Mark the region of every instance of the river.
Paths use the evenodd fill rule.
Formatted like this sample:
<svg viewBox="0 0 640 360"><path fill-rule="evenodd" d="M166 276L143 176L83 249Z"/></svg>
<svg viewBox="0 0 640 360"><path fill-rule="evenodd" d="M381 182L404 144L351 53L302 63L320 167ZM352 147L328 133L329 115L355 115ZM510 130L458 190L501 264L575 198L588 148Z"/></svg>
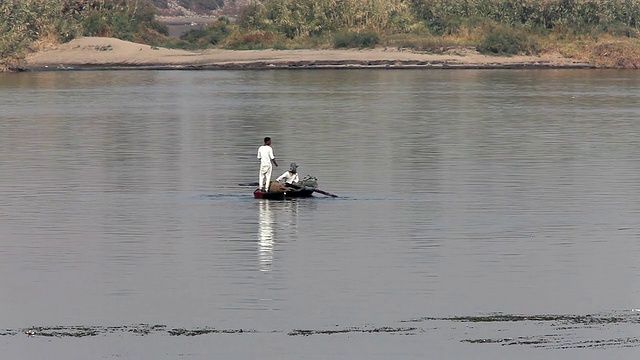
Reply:
<svg viewBox="0 0 640 360"><path fill-rule="evenodd" d="M632 71L566 70L303 70L291 71L95 71L0 74L0 347L5 358L236 359L635 359L640 351L640 162L640 73ZM296 161L300 175L316 175L321 189L340 195L282 202L254 200L250 189L237 183L257 181L257 150L264 136L271 136L278 163L274 178Z"/></svg>

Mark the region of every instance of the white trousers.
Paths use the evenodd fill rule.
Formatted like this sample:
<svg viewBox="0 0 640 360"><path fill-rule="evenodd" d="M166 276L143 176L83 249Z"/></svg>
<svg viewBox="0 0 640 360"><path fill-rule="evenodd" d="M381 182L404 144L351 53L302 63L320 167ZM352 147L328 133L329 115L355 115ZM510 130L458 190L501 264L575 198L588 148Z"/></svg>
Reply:
<svg viewBox="0 0 640 360"><path fill-rule="evenodd" d="M271 165L263 165L260 167L259 176L259 188L262 189L264 188L267 191L269 190L269 186L271 181L272 167ZM264 187L263 186L264 183Z"/></svg>

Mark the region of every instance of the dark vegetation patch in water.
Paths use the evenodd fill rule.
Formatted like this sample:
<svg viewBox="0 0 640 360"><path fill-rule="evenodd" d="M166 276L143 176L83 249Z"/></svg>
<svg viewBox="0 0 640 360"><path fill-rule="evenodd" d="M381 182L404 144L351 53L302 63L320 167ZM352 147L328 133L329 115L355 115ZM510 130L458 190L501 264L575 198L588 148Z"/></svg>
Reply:
<svg viewBox="0 0 640 360"><path fill-rule="evenodd" d="M168 334L172 336L195 336L207 334L234 334L251 333L255 333L255 330L233 329L220 329L208 328L188 329L178 328L176 329L172 329L168 331Z"/></svg>
<svg viewBox="0 0 640 360"><path fill-rule="evenodd" d="M510 342L514 340L512 338L496 339L486 338L488 339L465 339L460 342L463 342L477 344L490 344L501 343Z"/></svg>
<svg viewBox="0 0 640 360"><path fill-rule="evenodd" d="M632 337L608 339L596 340L574 341L562 336L554 335L540 335L540 336L509 338L497 338L465 339L460 342L475 344L499 344L502 346L523 345L527 345L540 348L542 347L552 349L576 349L599 348L601 349L619 347L636 347L640 346L640 338L630 338Z"/></svg>
<svg viewBox="0 0 640 360"><path fill-rule="evenodd" d="M640 339L627 337L628 338L619 338L603 340L599 340L579 341L571 343L563 344L553 347L559 349L565 349L588 348L599 348L622 347L636 347L640 346Z"/></svg>
<svg viewBox="0 0 640 360"><path fill-rule="evenodd" d="M34 327L24 330L25 333L31 336L56 337L76 337L78 338L90 336L96 336L102 333L107 333L109 328L96 327L74 326L54 326L52 327Z"/></svg>
<svg viewBox="0 0 640 360"><path fill-rule="evenodd" d="M154 325L150 326L146 325L142 325L138 326L130 327L125 331L139 335L147 335L151 333L152 332L164 331L166 327L165 325Z"/></svg>
<svg viewBox="0 0 640 360"><path fill-rule="evenodd" d="M417 331L418 329L414 327L404 327L400 328L386 327L381 327L379 328L368 329L358 328L348 328L332 330L306 330L296 329L288 333L289 336L303 336L318 335L322 334L329 335L343 333L411 333Z"/></svg>
<svg viewBox="0 0 640 360"><path fill-rule="evenodd" d="M490 339L492 338L480 339L466 339L460 341L462 342L477 344L500 344L504 346L515 345L535 345L544 344L550 341L543 336L538 337L528 337L508 338Z"/></svg>
<svg viewBox="0 0 640 360"><path fill-rule="evenodd" d="M523 322L527 321L538 322L557 322L567 324L579 324L583 325L600 324L631 323L640 323L640 317L634 316L612 316L590 315L523 315L501 314L491 314L493 315L479 316L440 317L425 317L402 321L406 322L445 321L476 323L507 322Z"/></svg>
<svg viewBox="0 0 640 360"><path fill-rule="evenodd" d="M225 329L203 328L188 329L180 328L174 328L167 330L166 325L157 325L139 324L128 326L112 326L108 327L96 326L62 326L40 327L32 327L19 330L14 330L10 329L0 330L0 336L11 336L23 333L30 336L53 337L74 337L78 338L119 333L129 333L142 336L148 335L153 333L162 334L167 334L173 336L193 336L207 334L233 334L252 333L256 332L255 330L237 329Z"/></svg>
<svg viewBox="0 0 640 360"><path fill-rule="evenodd" d="M127 332L139 335L147 335L153 332L165 331L166 325L156 325L138 324L140 325L103 327L101 326L61 326L39 327L32 327L18 331L10 330L0 331L0 335L16 335L19 331L30 336L55 337L73 337L80 338L90 336L94 336L122 332Z"/></svg>
<svg viewBox="0 0 640 360"><path fill-rule="evenodd" d="M222 334L277 333L293 336L332 335L360 333L361 334L387 334L412 335L432 333L436 331L452 331L468 338L458 340L464 343L509 346L527 346L551 349L615 348L640 347L640 337L624 336L625 331L634 335L637 331L636 327L640 322L640 314L634 313L614 312L610 313L587 315L519 315L499 313L479 316L425 317L401 321L401 323L438 323L437 327L429 328L429 332L421 327L393 327L389 326L377 327L366 326L360 327L344 327L337 325L329 329L296 329L289 331L276 330L260 331L245 329L219 329L211 327L187 328L168 328L164 325L136 324L138 325L104 327L98 326L65 326L33 327L21 329L0 329L0 336L13 336L25 334L31 337L73 337L78 338L123 333L144 336L151 334L185 337ZM473 334L483 336L474 339Z"/></svg>
<svg viewBox="0 0 640 360"><path fill-rule="evenodd" d="M611 313L606 314L570 315L520 315L496 313L482 316L426 317L409 320L404 322L411 322L446 321L454 323L465 323L483 333L489 333L496 330L495 324L522 323L518 328L518 332L522 332L522 326L532 327L537 332L545 328L547 333L533 336L506 337L502 336L494 338L470 338L461 340L461 342L476 344L498 344L502 346L520 345L554 349L604 348L621 347L640 347L640 338L628 337L608 339L586 340L576 339L584 334L580 333L592 329L603 330L618 326L632 326L640 323L640 317L636 314ZM509 331L508 327L497 331Z"/></svg>
<svg viewBox="0 0 640 360"><path fill-rule="evenodd" d="M62 326L40 327L32 327L19 330L5 329L7 330L0 330L0 336L12 336L21 333L31 336L52 337L74 337L78 338L119 333L130 333L142 336L148 335L153 333L160 334L166 334L172 336L195 336L211 334L235 334L258 333L258 331L250 329L220 329L204 327L191 329L181 328L173 328L169 329L164 325L156 325L138 324L140 325L107 327L93 326ZM290 336L296 336L300 335L305 336L323 334L358 333L396 333L409 334L414 333L420 329L413 327L403 327L399 328L393 327L363 328L351 327L331 330L308 330L294 329L286 334ZM282 331L267 331L274 334Z"/></svg>

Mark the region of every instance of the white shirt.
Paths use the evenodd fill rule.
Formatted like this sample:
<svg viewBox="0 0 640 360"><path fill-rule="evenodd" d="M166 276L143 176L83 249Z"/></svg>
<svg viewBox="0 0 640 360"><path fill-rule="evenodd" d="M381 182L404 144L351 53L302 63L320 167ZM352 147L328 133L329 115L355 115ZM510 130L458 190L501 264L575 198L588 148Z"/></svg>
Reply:
<svg viewBox="0 0 640 360"><path fill-rule="evenodd" d="M262 145L258 150L257 158L261 160L261 166L271 166L271 160L275 158L273 152L272 148L268 145Z"/></svg>
<svg viewBox="0 0 640 360"><path fill-rule="evenodd" d="M286 171L286 172L276 179L276 181L280 181L284 179L285 181L285 183L290 184L297 183L299 180L298 174L296 173L292 174L288 171Z"/></svg>

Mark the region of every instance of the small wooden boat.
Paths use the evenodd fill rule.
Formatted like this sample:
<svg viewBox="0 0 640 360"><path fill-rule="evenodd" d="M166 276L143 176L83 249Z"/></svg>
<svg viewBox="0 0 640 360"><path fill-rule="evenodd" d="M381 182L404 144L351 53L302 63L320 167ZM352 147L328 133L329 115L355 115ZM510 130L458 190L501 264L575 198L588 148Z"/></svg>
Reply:
<svg viewBox="0 0 640 360"><path fill-rule="evenodd" d="M305 198L312 197L315 190L314 188L303 188L299 189L287 188L285 189L271 190L267 192L257 189L253 192L254 198L258 199L279 200L284 200L294 198Z"/></svg>
<svg viewBox="0 0 640 360"><path fill-rule="evenodd" d="M282 200L296 198L304 198L313 197L313 193L316 192L328 196L336 198L337 195L318 189L317 184L317 178L307 175L302 181L296 184L281 185L281 184L272 181L268 191L266 192L259 189L254 190L253 195L257 199ZM259 183L241 183L240 186L257 186Z"/></svg>

